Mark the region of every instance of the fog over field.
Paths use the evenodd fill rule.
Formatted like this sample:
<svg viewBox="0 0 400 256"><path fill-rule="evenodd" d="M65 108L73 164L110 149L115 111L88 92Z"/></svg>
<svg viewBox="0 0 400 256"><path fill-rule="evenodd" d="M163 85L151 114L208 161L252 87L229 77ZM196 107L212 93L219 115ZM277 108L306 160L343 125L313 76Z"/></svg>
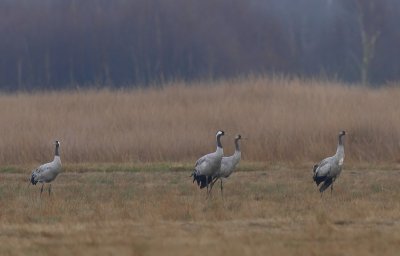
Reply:
<svg viewBox="0 0 400 256"><path fill-rule="evenodd" d="M133 87L167 82L178 79L187 81L236 77L248 74L283 74L292 76L332 78L354 83L370 84L377 86L399 80L400 58L398 25L400 15L400 2L396 0L241 0L167 0L115 0L111 1L95 0L78 1L52 0L20 1L0 0L0 89L9 91L22 90L50 89L102 86Z"/></svg>

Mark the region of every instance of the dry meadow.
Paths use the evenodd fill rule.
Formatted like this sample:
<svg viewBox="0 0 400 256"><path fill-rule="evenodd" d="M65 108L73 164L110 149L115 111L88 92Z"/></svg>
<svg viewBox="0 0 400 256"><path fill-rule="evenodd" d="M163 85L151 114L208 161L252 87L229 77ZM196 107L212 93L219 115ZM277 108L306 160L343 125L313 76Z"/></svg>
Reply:
<svg viewBox="0 0 400 256"><path fill-rule="evenodd" d="M44 192L40 199L40 186L28 186L26 175L15 173L1 174L0 255L205 255L397 255L400 248L400 188L398 184L400 170L345 170L336 185L332 195L328 192L321 198L311 179L310 170L278 168L265 170L237 172L225 183L223 200L216 186L210 200L205 200L205 191L198 190L185 171L102 172L62 173L54 183L52 196Z"/></svg>
<svg viewBox="0 0 400 256"><path fill-rule="evenodd" d="M79 90L59 92L0 94L0 242L0 255L294 255L397 255L400 248L400 99L400 88L395 86L376 89L322 81L279 78L248 78L220 82L187 84L178 82L161 87L130 90ZM242 143L242 161L237 172L226 181L223 199L216 185L211 200L192 183L189 176L194 162L198 157L215 149L214 135L219 128L227 133L222 140L226 154L233 153L233 137L238 133L250 138ZM345 166L332 194L328 191L321 197L311 178L311 167L313 163L335 152L338 132L344 129L347 133L345 140ZM27 185L30 170L40 163L51 160L54 149L52 143L55 139L61 140L61 157L65 168L53 184L53 193L50 197L46 192L40 197L40 186Z"/></svg>
<svg viewBox="0 0 400 256"><path fill-rule="evenodd" d="M115 163L160 162L194 162L200 155L215 150L214 136L217 129L223 129L227 134L222 140L227 154L233 153L233 138L238 132L250 139L243 146L243 156L245 161L297 163L311 162L335 151L338 132L343 129L349 134L346 138L346 163L365 163L400 162L400 88L394 86L376 90L357 86L348 86L332 82L278 78L250 78L210 83L185 84L177 82L161 88L128 90L95 90L56 92L4 94L0 95L0 164L5 165L41 163L53 153L52 141L58 138L61 142L61 151L64 162L73 163L111 162Z"/></svg>

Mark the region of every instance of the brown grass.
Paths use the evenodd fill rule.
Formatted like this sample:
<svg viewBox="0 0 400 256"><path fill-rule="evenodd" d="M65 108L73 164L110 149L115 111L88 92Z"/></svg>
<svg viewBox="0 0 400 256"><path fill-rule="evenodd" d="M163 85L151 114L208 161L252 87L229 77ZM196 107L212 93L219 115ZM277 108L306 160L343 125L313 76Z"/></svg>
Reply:
<svg viewBox="0 0 400 256"><path fill-rule="evenodd" d="M298 169L269 169L269 170L235 173L225 184L225 200L221 199L218 189L214 190L212 200L205 201L205 191L198 190L185 172L111 172L62 173L53 184L53 193L50 198L46 193L39 199L39 186L27 186L26 174L0 174L0 255L205 255L397 255L400 248L400 203L399 171L367 170L345 170L337 181L333 197L328 191L322 199L311 179L310 170Z"/></svg>
<svg viewBox="0 0 400 256"><path fill-rule="evenodd" d="M219 129L223 129L229 134L223 138L226 154L232 154L234 134L241 133L251 139L243 143L243 158L248 161L310 163L335 152L338 131L347 130L346 143L346 163L400 162L400 88L393 87L375 90L356 86L351 87L332 82L277 78L249 78L203 84L190 84L176 83L158 89L113 91L100 90L58 92L4 94L0 96L0 164L5 165L43 162L50 159L53 152L52 140L57 139L62 141L62 157L64 162L75 163L98 162L183 162L193 162L200 156L215 149L214 134Z"/></svg>
<svg viewBox="0 0 400 256"><path fill-rule="evenodd" d="M398 183L400 172L392 168L400 161L400 100L400 88L390 87L377 90L328 82L258 78L203 84L175 84L156 89L121 91L99 90L0 95L0 224L0 255L293 255L397 255L400 248L400 187ZM250 138L243 143L243 159L239 170L225 184L225 200L221 199L217 186L212 200L206 201L204 192L191 183L189 176L194 161L201 155L214 150L214 136L217 129L223 129L229 134L222 139L227 155L233 152L233 136L238 132ZM311 179L310 164L335 152L337 132L347 130L345 169L335 185L334 195L326 193L322 199ZM29 170L37 164L52 159L54 139L60 139L64 171L53 184L54 195L39 197L39 187L27 186ZM375 164L385 166L385 170L374 168Z"/></svg>

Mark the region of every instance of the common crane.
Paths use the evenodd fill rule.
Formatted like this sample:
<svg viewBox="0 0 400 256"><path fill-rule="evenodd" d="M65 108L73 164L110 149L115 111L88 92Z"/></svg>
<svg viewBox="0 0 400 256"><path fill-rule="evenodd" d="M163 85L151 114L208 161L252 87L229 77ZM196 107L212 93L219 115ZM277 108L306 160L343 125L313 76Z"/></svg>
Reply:
<svg viewBox="0 0 400 256"><path fill-rule="evenodd" d="M32 172L30 182L35 186L38 182L43 184L42 185L40 195L42 195L43 189L45 183L50 183L48 191L49 195L51 194L51 183L57 176L61 171L61 161L59 151L60 142L59 141L55 141L55 153L54 160L51 162L42 165L37 168Z"/></svg>
<svg viewBox="0 0 400 256"><path fill-rule="evenodd" d="M319 189L321 196L324 191L331 185L331 195L333 190L333 184L340 174L341 173L345 155L344 152L343 136L346 134L345 131L340 131L338 138L338 143L337 150L335 155L324 159L313 167L313 179L318 187L321 182L324 182Z"/></svg>
<svg viewBox="0 0 400 256"><path fill-rule="evenodd" d="M241 138L243 137L239 134L234 138L235 150L234 154L230 156L222 158L220 171L216 173L217 174L213 176L213 181L212 181L210 190L211 192L212 188L217 181L220 180L220 184L221 194L223 198L223 179L225 179L229 177L233 172L240 161L241 159L241 152L240 147L239 140L247 138Z"/></svg>
<svg viewBox="0 0 400 256"><path fill-rule="evenodd" d="M212 181L212 177L218 172L220 168L223 155L223 148L221 142L221 136L225 135L224 131L219 130L216 134L216 140L217 146L216 151L203 156L196 161L194 170L191 176L193 176L193 182L197 181L197 185L201 188L207 187L207 198L209 194L209 185Z"/></svg>

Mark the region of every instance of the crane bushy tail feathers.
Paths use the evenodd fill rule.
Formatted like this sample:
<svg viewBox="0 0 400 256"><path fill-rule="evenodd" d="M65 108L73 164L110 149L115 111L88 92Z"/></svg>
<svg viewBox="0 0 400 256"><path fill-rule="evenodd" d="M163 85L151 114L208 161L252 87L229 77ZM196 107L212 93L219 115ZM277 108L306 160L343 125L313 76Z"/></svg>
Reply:
<svg viewBox="0 0 400 256"><path fill-rule="evenodd" d="M325 181L326 179L327 181L327 177L326 176L320 177L315 175L313 178L313 179L317 186L319 186L320 183Z"/></svg>
<svg viewBox="0 0 400 256"><path fill-rule="evenodd" d="M193 184L196 180L198 186L199 186L201 190L202 188L207 187L208 184L211 184L212 180L212 176L201 175L197 175L194 171L191 176L193 176Z"/></svg>
<svg viewBox="0 0 400 256"><path fill-rule="evenodd" d="M321 193L325 191L328 187L332 185L333 181L333 178L326 178L324 183L322 185L319 190Z"/></svg>
<svg viewBox="0 0 400 256"><path fill-rule="evenodd" d="M319 189L319 190L321 193L325 191L333 182L333 178L332 177L324 176L317 176L316 169L317 171L318 165L314 165L313 169L314 175L313 174L313 179L317 186L317 187L323 182L322 186Z"/></svg>
<svg viewBox="0 0 400 256"><path fill-rule="evenodd" d="M35 171L37 171L36 169L34 172L33 170L31 177L31 181L30 179L31 184L36 185L38 182L37 178L36 180L37 175L36 175Z"/></svg>

